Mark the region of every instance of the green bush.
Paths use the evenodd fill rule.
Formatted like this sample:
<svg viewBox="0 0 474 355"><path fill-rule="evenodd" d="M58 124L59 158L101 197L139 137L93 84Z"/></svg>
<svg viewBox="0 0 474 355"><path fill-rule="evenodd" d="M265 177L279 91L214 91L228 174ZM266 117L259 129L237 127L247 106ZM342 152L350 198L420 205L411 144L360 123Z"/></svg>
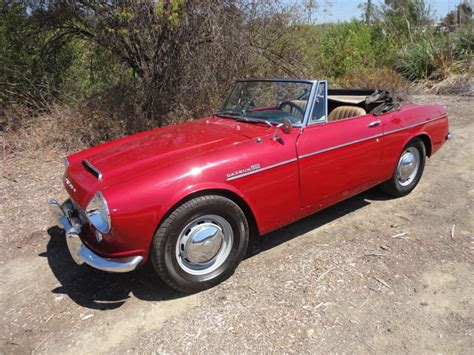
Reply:
<svg viewBox="0 0 474 355"><path fill-rule="evenodd" d="M360 22L353 21L349 23L334 24L323 26L321 33L321 38L318 49L313 52L316 56L313 66L316 71L320 71L322 66L329 77L338 77L357 67L373 67L375 64L375 59L372 52L373 51L371 31L370 27Z"/></svg>
<svg viewBox="0 0 474 355"><path fill-rule="evenodd" d="M399 51L399 58L395 61L394 66L400 73L410 80L425 79L435 68L429 43L427 40L421 40L416 43L407 45Z"/></svg>
<svg viewBox="0 0 474 355"><path fill-rule="evenodd" d="M398 57L394 63L394 67L407 78L413 81L427 79L437 80L446 78L451 74L460 72L471 65L474 39L472 31L464 29L447 35L439 34L429 34L420 38L414 43L409 44L400 49Z"/></svg>
<svg viewBox="0 0 474 355"><path fill-rule="evenodd" d="M45 30L37 18L29 14L28 6L20 2L13 2L12 4L3 6L0 21L0 105L6 105L17 102L34 110L40 109L50 100L59 96L63 91L64 82L68 79L67 70L75 61L75 48L70 39L57 30Z"/></svg>

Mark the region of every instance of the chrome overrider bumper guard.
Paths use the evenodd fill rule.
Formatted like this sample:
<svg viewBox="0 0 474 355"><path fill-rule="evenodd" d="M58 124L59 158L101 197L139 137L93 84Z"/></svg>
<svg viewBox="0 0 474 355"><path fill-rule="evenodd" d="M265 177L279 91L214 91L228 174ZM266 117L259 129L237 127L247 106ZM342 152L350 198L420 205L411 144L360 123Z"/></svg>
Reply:
<svg viewBox="0 0 474 355"><path fill-rule="evenodd" d="M58 222L65 230L67 246L73 259L78 265L85 263L94 268L105 271L122 273L134 270L141 262L143 258L142 256L138 256L115 258L105 258L96 254L86 246L82 242L79 236L82 226L81 221L75 217L71 217L72 204L68 200L61 206L56 200L52 199L48 202L51 212Z"/></svg>

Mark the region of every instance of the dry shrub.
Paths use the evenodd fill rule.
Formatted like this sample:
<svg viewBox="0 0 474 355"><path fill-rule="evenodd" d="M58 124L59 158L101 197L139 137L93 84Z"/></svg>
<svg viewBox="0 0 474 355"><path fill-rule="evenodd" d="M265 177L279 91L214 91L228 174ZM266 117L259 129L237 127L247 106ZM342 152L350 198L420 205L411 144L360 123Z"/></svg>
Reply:
<svg viewBox="0 0 474 355"><path fill-rule="evenodd" d="M473 94L472 85L472 75L467 74L465 75L451 75L445 79L432 85L428 92L440 95L468 94ZM427 82L427 87L429 84Z"/></svg>
<svg viewBox="0 0 474 355"><path fill-rule="evenodd" d="M29 116L19 107L6 112L6 119L5 140L9 152L25 152L40 151L46 149L58 149L62 151L73 152L109 140L123 136L126 132L124 121L114 120L100 111L87 108L66 108L56 104L51 104L47 113L36 116Z"/></svg>
<svg viewBox="0 0 474 355"><path fill-rule="evenodd" d="M349 88L372 89L386 89L397 93L404 94L412 93L415 89L412 83L411 83L397 72L389 68L357 68L359 69L354 69L347 73L337 80L337 86Z"/></svg>

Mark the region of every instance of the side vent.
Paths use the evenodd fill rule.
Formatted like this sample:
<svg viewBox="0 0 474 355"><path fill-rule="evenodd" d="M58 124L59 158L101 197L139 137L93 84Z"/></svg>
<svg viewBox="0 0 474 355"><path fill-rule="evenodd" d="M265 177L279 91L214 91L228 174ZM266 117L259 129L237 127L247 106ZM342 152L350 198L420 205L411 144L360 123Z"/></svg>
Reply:
<svg viewBox="0 0 474 355"><path fill-rule="evenodd" d="M102 173L87 160L83 160L82 163L82 164L86 170L96 177L98 180L102 180Z"/></svg>

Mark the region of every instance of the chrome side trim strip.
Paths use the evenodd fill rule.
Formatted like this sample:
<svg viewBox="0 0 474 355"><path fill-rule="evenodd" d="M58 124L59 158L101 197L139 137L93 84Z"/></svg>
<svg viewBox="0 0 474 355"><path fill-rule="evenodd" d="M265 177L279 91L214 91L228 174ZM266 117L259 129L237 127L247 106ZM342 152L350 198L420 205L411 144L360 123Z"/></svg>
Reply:
<svg viewBox="0 0 474 355"><path fill-rule="evenodd" d="M356 144L364 141L383 136L382 132L381 134L374 135L369 137L346 143L331 147L320 150L302 155L299 156L299 160L304 158L322 153L340 148L354 144Z"/></svg>
<svg viewBox="0 0 474 355"><path fill-rule="evenodd" d="M291 159L274 164L255 170L244 173L240 175L234 176L227 178L227 181L231 181L247 176L251 175L274 168L290 163L297 161L298 159L302 159L308 157L326 152L347 146L387 135L411 128L428 123L445 117L448 115L444 114L439 116L420 123L383 133L378 134L350 142L331 147L299 156L296 158Z"/></svg>
<svg viewBox="0 0 474 355"><path fill-rule="evenodd" d="M372 139L384 136L404 130L432 122L433 121L446 117L448 115L444 114L443 115L430 119L426 121L408 126L398 129L371 136L339 145L327 148L317 151L298 156L298 158L301 159L326 152L340 148Z"/></svg>
<svg viewBox="0 0 474 355"><path fill-rule="evenodd" d="M258 173L264 171L281 166L287 164L297 161L297 158L292 158L294 159L291 159L274 164L255 170L244 173L240 175L234 176L227 178L227 181L231 181L234 180L247 176Z"/></svg>
<svg viewBox="0 0 474 355"><path fill-rule="evenodd" d="M85 165L86 169L87 168L100 180L102 180L102 173L95 167L86 159L81 162Z"/></svg>

